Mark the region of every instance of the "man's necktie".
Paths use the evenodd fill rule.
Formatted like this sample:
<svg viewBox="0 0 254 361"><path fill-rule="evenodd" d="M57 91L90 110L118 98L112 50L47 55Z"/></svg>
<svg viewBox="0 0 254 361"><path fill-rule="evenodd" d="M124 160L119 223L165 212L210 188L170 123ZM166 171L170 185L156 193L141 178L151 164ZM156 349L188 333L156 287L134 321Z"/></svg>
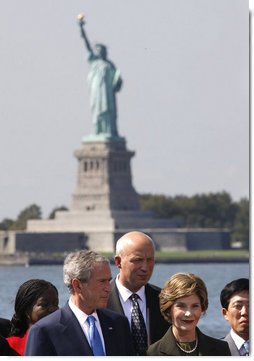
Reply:
<svg viewBox="0 0 254 361"><path fill-rule="evenodd" d="M242 346L241 345L240 351L240 355L243 356L249 356L249 339L247 342L246 340Z"/></svg>
<svg viewBox="0 0 254 361"><path fill-rule="evenodd" d="M132 312L131 313L131 328L134 345L135 351L136 351L136 355L145 355L145 354L147 347L147 333L145 324L143 316L139 306L138 301L139 296L136 294L131 294L130 298L133 304Z"/></svg>
<svg viewBox="0 0 254 361"><path fill-rule="evenodd" d="M95 324L95 322L96 320L94 316L90 315L87 319L89 326L89 335L92 351L93 349L93 354L96 356L103 356L105 355L102 344L101 338L99 334L98 330Z"/></svg>

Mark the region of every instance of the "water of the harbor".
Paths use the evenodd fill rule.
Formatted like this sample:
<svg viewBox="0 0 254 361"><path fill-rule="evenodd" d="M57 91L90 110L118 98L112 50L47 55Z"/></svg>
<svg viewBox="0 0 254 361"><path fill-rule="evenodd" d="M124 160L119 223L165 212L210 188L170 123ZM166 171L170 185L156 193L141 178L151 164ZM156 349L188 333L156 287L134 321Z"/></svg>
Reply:
<svg viewBox="0 0 254 361"><path fill-rule="evenodd" d="M224 337L229 330L228 324L221 315L221 307L219 299L220 292L224 285L234 279L245 277L249 278L249 263L219 263L197 264L189 264L157 264L150 282L160 287L162 287L166 280L172 275L177 272L191 272L201 277L207 285L209 298L209 306L206 315L202 317L199 322L199 326L202 331L208 335L218 338ZM31 266L27 267L21 266L10 266L6 267L0 267L0 317L7 318L11 318L13 312L15 296L19 286L28 279L35 278L45 279L51 282L58 288L59 294L60 306L63 306L68 299L69 295L67 289L63 283L62 266ZM113 278L117 273L117 268L111 265Z"/></svg>

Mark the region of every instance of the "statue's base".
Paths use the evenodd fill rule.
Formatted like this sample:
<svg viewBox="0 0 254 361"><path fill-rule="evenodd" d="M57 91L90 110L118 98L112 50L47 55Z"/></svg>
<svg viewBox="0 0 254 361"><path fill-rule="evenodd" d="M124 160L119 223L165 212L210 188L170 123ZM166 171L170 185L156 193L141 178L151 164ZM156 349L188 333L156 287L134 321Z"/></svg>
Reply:
<svg viewBox="0 0 254 361"><path fill-rule="evenodd" d="M124 137L116 136L111 136L113 135L102 133L104 134L91 134L82 138L82 143L105 142L125 142L125 138Z"/></svg>
<svg viewBox="0 0 254 361"><path fill-rule="evenodd" d="M154 239L157 249L161 251L195 249L227 249L229 244L229 232L223 232L217 229L187 229L179 228L180 224L173 220L155 218L151 212L140 210L137 193L132 185L130 161L135 152L127 149L125 139L121 137L112 137L104 135L86 137L79 148L74 153L78 163L78 169L76 186L72 198L70 210L66 211L56 211L55 219L41 220L28 220L27 225L27 230L16 241L16 250L24 252L52 252L61 253L76 249L90 248L98 252L114 252L116 242L124 233L134 230L139 230L148 234Z"/></svg>
<svg viewBox="0 0 254 361"><path fill-rule="evenodd" d="M76 186L72 198L70 209L74 211L107 210L135 210L139 209L138 196L132 185L131 174L130 159L134 156L134 152L127 149L125 139L119 137L118 139L105 141L101 136L100 141L98 138L87 137L91 140L82 143L80 148L76 150L74 154L78 161L78 170Z"/></svg>
<svg viewBox="0 0 254 361"><path fill-rule="evenodd" d="M75 211L71 210L67 211L57 211L55 215L55 219L41 220L28 220L26 234L33 234L35 239L36 234L43 234L48 233L60 237L58 234L62 233L62 242L64 251L69 250L68 245L68 235L73 233L72 238L77 244L77 239L83 235L86 240L86 246L91 249L98 252L114 252L116 242L124 233L135 230L140 230L150 235L154 240L156 244L156 248L164 250L169 248L176 250L186 250L186 238L185 233L178 229L174 228L174 223L169 220L154 218L150 212L137 210L133 211L96 210L95 209ZM77 247L72 243L73 248ZM56 239L52 242L56 243ZM69 244L71 242L69 237Z"/></svg>

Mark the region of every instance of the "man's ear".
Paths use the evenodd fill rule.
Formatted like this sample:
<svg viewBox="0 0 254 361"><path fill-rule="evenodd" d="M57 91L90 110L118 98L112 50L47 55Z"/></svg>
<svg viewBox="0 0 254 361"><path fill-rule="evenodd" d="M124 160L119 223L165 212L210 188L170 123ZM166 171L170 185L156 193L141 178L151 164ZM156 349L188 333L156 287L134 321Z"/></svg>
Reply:
<svg viewBox="0 0 254 361"><path fill-rule="evenodd" d="M73 289L75 293L79 293L81 292L80 281L79 279L75 278L73 278L71 282L72 284Z"/></svg>
<svg viewBox="0 0 254 361"><path fill-rule="evenodd" d="M226 321L227 320L228 322L228 317L227 313L228 315L228 310L226 308L222 308L221 312L222 314Z"/></svg>
<svg viewBox="0 0 254 361"><path fill-rule="evenodd" d="M114 257L115 264L120 270L121 267L121 257L117 255Z"/></svg>

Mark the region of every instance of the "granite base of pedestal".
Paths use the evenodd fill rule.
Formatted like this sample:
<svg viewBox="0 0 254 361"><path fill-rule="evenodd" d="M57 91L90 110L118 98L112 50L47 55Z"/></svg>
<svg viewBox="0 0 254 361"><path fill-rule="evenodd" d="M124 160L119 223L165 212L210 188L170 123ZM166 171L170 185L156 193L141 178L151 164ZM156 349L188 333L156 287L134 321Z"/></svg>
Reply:
<svg viewBox="0 0 254 361"><path fill-rule="evenodd" d="M153 218L152 214L149 212L135 211L85 211L81 212L77 211L60 211L56 212L55 219L49 220L29 220L27 224L27 233L36 232L36 233L43 232L83 232L87 238L87 244L90 249L101 252L114 252L116 240L123 234L129 231L136 230L145 231L149 230L149 233L156 235L155 241L159 249L159 241L168 237L170 229L174 226L169 220ZM174 242L174 248L185 248L183 240L179 238L177 242ZM159 236L158 242L156 240Z"/></svg>

